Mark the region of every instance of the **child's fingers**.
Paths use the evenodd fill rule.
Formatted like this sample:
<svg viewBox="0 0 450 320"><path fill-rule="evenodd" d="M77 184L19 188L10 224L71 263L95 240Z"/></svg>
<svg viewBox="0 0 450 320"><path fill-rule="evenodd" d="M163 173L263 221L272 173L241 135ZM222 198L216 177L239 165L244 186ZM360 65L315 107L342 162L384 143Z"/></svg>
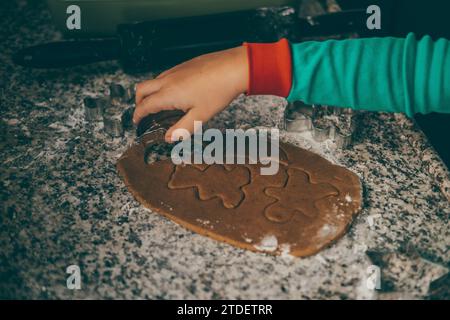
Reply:
<svg viewBox="0 0 450 320"><path fill-rule="evenodd" d="M156 79L160 79L165 77L167 75L172 72L172 69L167 69L169 70L166 70L158 75L156 78Z"/></svg>
<svg viewBox="0 0 450 320"><path fill-rule="evenodd" d="M158 75L156 78L157 79L161 79L169 75L174 73L179 70L185 67L186 66L186 62L183 62L167 70L166 70Z"/></svg>
<svg viewBox="0 0 450 320"><path fill-rule="evenodd" d="M168 75L173 73L177 70L178 70L179 65L177 66L176 66L170 69L166 70L158 75L156 78L157 79L161 79L167 76Z"/></svg>
<svg viewBox="0 0 450 320"><path fill-rule="evenodd" d="M159 112L165 110L172 110L174 109L164 94L160 93L156 93L144 99L136 108L133 117L133 123L137 124L145 117L149 114Z"/></svg>
<svg viewBox="0 0 450 320"><path fill-rule="evenodd" d="M194 133L194 121L206 121L205 116L201 114L196 108L190 110L174 125L166 132L165 139L169 143L178 141L181 137L185 139ZM183 131L176 129L184 129L189 132L189 136L187 137L183 133Z"/></svg>
<svg viewBox="0 0 450 320"><path fill-rule="evenodd" d="M136 105L139 105L145 98L154 93L160 90L162 86L161 80L157 79L153 79L151 80L147 80L137 84L136 86L135 99Z"/></svg>

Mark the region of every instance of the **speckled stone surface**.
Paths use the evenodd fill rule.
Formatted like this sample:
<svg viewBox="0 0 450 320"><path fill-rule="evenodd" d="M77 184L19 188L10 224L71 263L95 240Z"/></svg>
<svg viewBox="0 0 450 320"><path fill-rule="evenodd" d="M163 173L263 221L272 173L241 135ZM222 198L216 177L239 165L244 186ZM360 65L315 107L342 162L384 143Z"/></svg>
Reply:
<svg viewBox="0 0 450 320"><path fill-rule="evenodd" d="M249 252L194 234L158 215L151 213L134 200L117 174L115 162L134 139L132 131L118 139L112 139L103 132L101 125L91 126L84 121L82 98L87 95L104 94L111 82L130 84L150 76L137 78L125 75L116 63L105 63L94 66L52 71L26 70L12 64L10 54L19 48L61 38L52 26L49 14L40 1L2 1L0 12L0 84L1 88L0 155L0 298L121 298L192 299L196 298L347 299L363 299L448 298L448 280L450 232L449 225L450 204L443 192L448 184L448 173L418 128L402 115L364 113L359 116L360 129L351 149L338 151L330 144L315 144L304 135L282 133L283 139L321 154L336 163L342 164L359 175L364 186L364 208L345 237L318 255L304 259L268 256ZM241 97L210 123L218 128L281 127L285 101L271 97ZM81 290L70 291L66 286L66 267L74 264L80 266L82 275ZM367 285L373 265L381 270L381 288L372 291Z"/></svg>

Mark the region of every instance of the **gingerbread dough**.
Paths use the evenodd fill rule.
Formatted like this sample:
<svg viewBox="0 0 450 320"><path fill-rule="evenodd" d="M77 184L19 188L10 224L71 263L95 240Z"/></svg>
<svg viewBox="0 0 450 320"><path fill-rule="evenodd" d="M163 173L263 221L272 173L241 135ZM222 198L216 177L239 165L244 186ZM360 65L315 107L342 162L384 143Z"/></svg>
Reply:
<svg viewBox="0 0 450 320"><path fill-rule="evenodd" d="M141 203L152 210L195 232L241 248L274 254L288 254L299 257L315 254L341 237L350 225L353 218L361 208L362 194L360 181L356 175L344 168L332 164L323 158L311 152L280 142L280 167L278 173L272 176L260 176L260 165L174 165L169 159L148 164L144 161L146 148L141 144L133 146L125 152L118 162L118 169L128 188Z"/></svg>

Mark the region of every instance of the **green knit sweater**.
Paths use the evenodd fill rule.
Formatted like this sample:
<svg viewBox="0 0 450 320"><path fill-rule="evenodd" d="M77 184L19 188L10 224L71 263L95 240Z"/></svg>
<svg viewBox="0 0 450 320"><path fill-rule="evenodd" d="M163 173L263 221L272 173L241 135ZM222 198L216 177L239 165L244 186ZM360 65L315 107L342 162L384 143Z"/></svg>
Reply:
<svg viewBox="0 0 450 320"><path fill-rule="evenodd" d="M339 41L332 40L323 42L306 42L292 45L293 73L293 81L291 91L288 98L289 101L301 100L308 104L321 104L375 111L402 112L410 116L419 113L439 112L450 113L450 41L443 39L436 41L427 36L418 41L413 34L409 34L406 39L396 38L382 38L354 39Z"/></svg>

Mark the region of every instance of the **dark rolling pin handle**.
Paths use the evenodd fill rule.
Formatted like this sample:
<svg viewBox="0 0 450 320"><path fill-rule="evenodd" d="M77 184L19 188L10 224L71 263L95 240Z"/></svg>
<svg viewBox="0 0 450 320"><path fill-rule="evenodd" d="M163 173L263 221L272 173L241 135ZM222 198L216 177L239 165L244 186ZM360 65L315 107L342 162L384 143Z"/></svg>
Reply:
<svg viewBox="0 0 450 320"><path fill-rule="evenodd" d="M73 41L66 41L49 43L26 48L18 52L13 56L13 60L16 64L27 67L38 68L55 68L70 67L78 65L82 65L96 62L117 59L120 51L119 46L119 41L113 38L111 39Z"/></svg>

